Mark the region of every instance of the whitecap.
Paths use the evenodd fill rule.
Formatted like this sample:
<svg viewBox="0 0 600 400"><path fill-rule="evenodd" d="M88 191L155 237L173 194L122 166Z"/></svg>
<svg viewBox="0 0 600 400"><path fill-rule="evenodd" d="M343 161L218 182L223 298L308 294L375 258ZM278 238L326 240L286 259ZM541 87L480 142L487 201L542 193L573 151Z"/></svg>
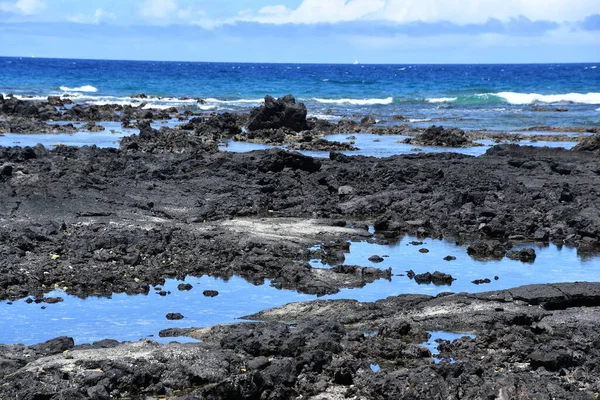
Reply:
<svg viewBox="0 0 600 400"><path fill-rule="evenodd" d="M414 123L427 122L431 122L432 120L427 118L421 119L415 118L417 119L408 119L408 122Z"/></svg>
<svg viewBox="0 0 600 400"><path fill-rule="evenodd" d="M83 86L72 88L70 88L66 86L60 86L59 90L70 92L90 92L94 93L99 91L96 87L89 85L85 85Z"/></svg>
<svg viewBox="0 0 600 400"><path fill-rule="evenodd" d="M240 104L259 104L263 102L265 100L261 99L250 99L228 100L221 100L213 98L208 98L204 100L207 103L227 104L231 105Z"/></svg>
<svg viewBox="0 0 600 400"><path fill-rule="evenodd" d="M430 103L443 103L452 102L457 100L457 97L444 97L440 98L427 98L426 101Z"/></svg>
<svg viewBox="0 0 600 400"><path fill-rule="evenodd" d="M378 98L370 99L331 99L313 98L313 100L320 103L329 104L340 104L363 105L387 105L392 104L394 100L392 96L384 99L376 99Z"/></svg>
<svg viewBox="0 0 600 400"><path fill-rule="evenodd" d="M530 104L535 102L550 103L559 103L564 102L584 104L600 104L600 93L596 92L592 92L585 94L579 93L557 94L545 95L534 93L501 92L500 92L495 94L494 95L502 98L511 104Z"/></svg>

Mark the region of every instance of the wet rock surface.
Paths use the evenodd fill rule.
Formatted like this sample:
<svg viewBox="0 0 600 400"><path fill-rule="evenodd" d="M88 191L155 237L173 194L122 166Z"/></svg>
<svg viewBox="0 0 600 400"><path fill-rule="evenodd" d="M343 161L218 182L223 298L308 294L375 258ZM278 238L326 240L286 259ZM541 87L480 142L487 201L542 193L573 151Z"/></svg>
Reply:
<svg viewBox="0 0 600 400"><path fill-rule="evenodd" d="M198 343L160 345L149 340L133 343L120 343L108 340L76 347L69 338L58 338L36 346L0 346L0 392L5 398L38 399L134 397L164 397L181 399L254 398L281 399L318 398L403 399L444 397L450 399L508 398L515 399L550 398L593 399L600 390L597 360L599 356L597 321L600 314L600 283L534 285L503 291L468 294L446 294L435 297L420 295L403 295L369 303L344 300L317 301L291 304L246 317L262 321L195 329L172 330L163 334L185 334L203 341ZM445 330L476 335L452 341L438 340L437 364L428 349L420 345L429 338L430 330Z"/></svg>
<svg viewBox="0 0 600 400"><path fill-rule="evenodd" d="M4 272L0 278L0 298L16 299L30 294L40 295L57 285L72 294L148 293L148 284L160 284L164 278L189 275L242 276L253 282L274 278L280 287L297 288L299 284L309 293L334 293L340 282L330 270L325 275L300 262L311 259L307 248L325 239L319 233L345 239L370 236L365 230L348 228L349 221L373 218L378 236L391 239L406 233L436 237L450 234L470 243L468 250L476 258L502 258L510 248L509 237L574 244L586 252L597 250L600 231L600 210L596 188L600 187L599 160L594 154L505 145L492 148L486 155L476 158L454 154L414 155L381 159L335 155L329 161L277 149L240 154L218 152L215 142L167 128L157 130L142 124L141 134L122 140L121 149L73 148L62 146L50 151L42 147L0 148L0 227L0 264ZM299 231L291 242L284 223L281 230L256 233L257 226L276 227L280 218L323 220L307 227L310 235ZM291 232L303 226L298 220L288 226ZM336 228L330 221L342 221L348 226Z"/></svg>
<svg viewBox="0 0 600 400"><path fill-rule="evenodd" d="M478 259L531 258L532 254L512 253L510 240L567 243L584 252L596 252L600 243L600 165L592 139L579 152L504 145L491 148L484 156L476 158L455 154L424 154L375 159L332 152L329 159L317 159L277 149L241 154L219 152L218 141L231 135L243 137L242 125L253 125L255 138L276 143L287 136L300 143L318 142L318 135L335 132L416 133L405 127L382 128L370 120L334 124L306 119L306 109L291 99L270 100L250 118L223 114L193 118L177 128L152 129L149 121L176 117L178 110L146 110L141 102L139 107L73 105L61 98L42 102L24 102L8 96L1 99L1 129L38 130L52 120L84 121L89 130L101 130L96 121L117 121L140 128L139 134L122 140L120 149L76 148L60 146L50 152L42 146L0 149L0 299L18 299L32 294L31 302L52 304L61 300L43 296L55 287L77 296L148 293L151 286L163 285L166 278L208 275L225 278L237 275L257 284L270 279L273 286L322 296L391 277L391 271L343 264L348 239L391 240L409 232L422 238L450 236L468 244L468 253ZM326 398L595 398L600 391L599 348L600 290L597 283L575 283L531 286L481 294L405 295L370 303L351 301L322 301L292 304L250 316L263 322L164 332L164 336L191 335L203 343L159 345L153 342L119 343L110 340L75 347L72 339L63 337L35 346L0 346L0 397L43 400L164 396L192 399L243 398L253 399ZM434 364L429 351L421 346L431 329L475 333L477 338L439 343L441 364ZM328 269L311 268L312 246L321 243L319 259L336 266ZM460 133L444 130L442 144L466 145ZM374 221L376 237L364 230L365 221ZM434 273L423 277L434 283Z"/></svg>
<svg viewBox="0 0 600 400"><path fill-rule="evenodd" d="M534 249L530 248L525 248L527 249L515 250L509 251L506 255L508 258L519 261L531 263L535 261L536 257L536 253Z"/></svg>
<svg viewBox="0 0 600 400"><path fill-rule="evenodd" d="M457 129L445 129L441 126L432 126L413 138L407 139L404 142L408 144L428 146L453 147L469 147L475 146L479 145L469 139L463 130Z"/></svg>

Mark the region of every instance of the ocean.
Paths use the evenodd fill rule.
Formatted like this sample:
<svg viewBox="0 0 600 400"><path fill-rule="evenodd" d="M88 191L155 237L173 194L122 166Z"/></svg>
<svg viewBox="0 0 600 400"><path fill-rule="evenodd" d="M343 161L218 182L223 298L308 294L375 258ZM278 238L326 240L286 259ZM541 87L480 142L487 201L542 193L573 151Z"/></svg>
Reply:
<svg viewBox="0 0 600 400"><path fill-rule="evenodd" d="M548 126L553 128L598 127L600 119L600 70L596 64L458 65L364 65L212 63L16 58L1 57L0 62L0 93L26 98L44 99L49 95L69 94L75 101L99 104L140 104L131 95L143 93L151 97L143 100L149 107L179 107L198 112L223 111L245 112L258 105L267 94L277 97L290 93L307 106L310 115L334 121L372 114L380 124L407 123L414 126L440 125L471 129L518 131L533 127ZM557 107L568 111L556 112Z"/></svg>

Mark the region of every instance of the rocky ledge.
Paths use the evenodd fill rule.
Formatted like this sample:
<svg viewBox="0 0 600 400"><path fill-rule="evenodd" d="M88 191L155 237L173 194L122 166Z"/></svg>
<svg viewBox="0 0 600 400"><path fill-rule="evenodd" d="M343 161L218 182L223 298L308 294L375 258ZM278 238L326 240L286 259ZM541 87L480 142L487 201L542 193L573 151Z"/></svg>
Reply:
<svg viewBox="0 0 600 400"><path fill-rule="evenodd" d="M545 399L550 398L595 399L600 391L599 349L600 283L535 285L503 291L474 294L445 294L435 297L420 295L402 295L370 303L342 300L295 303L246 317L262 321L165 333L183 333L203 341L198 343L160 345L149 340L133 343L120 343L110 340L75 347L71 338L62 337L34 346L0 346L0 396L28 400L140 398L201 399L437 399ZM464 338L454 341L437 340L437 355L421 344L431 338L431 331L465 332Z"/></svg>

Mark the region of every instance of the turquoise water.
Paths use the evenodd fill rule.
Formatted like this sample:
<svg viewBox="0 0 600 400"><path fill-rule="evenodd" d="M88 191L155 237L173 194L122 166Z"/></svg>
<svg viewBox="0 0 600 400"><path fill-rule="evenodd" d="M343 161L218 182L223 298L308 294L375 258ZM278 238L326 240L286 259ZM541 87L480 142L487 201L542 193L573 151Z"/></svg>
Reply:
<svg viewBox="0 0 600 400"><path fill-rule="evenodd" d="M545 125L560 127L580 126L596 127L600 117L600 71L595 64L467 65L365 65L245 64L80 60L14 58L0 58L0 93L12 93L21 97L44 98L49 95L69 95L79 102L134 104L133 94L144 93L152 97L142 100L151 106L188 108L197 111L246 111L258 105L265 95L281 96L290 93L306 104L311 115L334 120L367 114L375 115L380 123L439 124L470 129L517 129ZM532 112L532 105L548 108L565 107L568 113ZM393 121L395 115L403 115L406 121ZM201 105L195 97L205 99Z"/></svg>

